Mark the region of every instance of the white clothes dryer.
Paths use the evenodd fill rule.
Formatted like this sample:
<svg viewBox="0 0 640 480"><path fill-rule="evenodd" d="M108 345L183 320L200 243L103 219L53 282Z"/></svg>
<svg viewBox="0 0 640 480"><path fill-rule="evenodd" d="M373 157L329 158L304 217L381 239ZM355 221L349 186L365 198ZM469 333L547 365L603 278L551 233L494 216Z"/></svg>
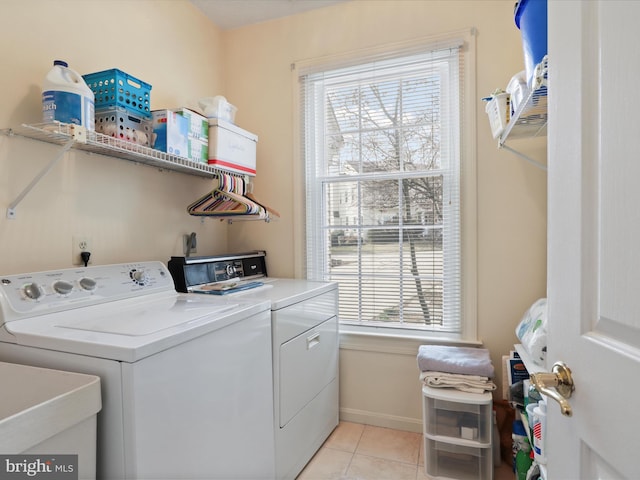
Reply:
<svg viewBox="0 0 640 480"><path fill-rule="evenodd" d="M338 283L295 279L268 278L264 251L204 257L172 257L168 264L178 291L193 292L195 296L223 296L234 300L249 299L256 302L269 301L271 308L273 363L274 421L276 461L276 479L281 480L294 480L337 425L339 416L338 398L339 380L338 363L339 351L338 328Z"/></svg>
<svg viewBox="0 0 640 480"><path fill-rule="evenodd" d="M103 409L98 415L97 478L107 480L271 479L275 478L270 303L265 301L187 295L176 293L169 270L160 262L143 262L0 276L0 361L99 375L101 379Z"/></svg>

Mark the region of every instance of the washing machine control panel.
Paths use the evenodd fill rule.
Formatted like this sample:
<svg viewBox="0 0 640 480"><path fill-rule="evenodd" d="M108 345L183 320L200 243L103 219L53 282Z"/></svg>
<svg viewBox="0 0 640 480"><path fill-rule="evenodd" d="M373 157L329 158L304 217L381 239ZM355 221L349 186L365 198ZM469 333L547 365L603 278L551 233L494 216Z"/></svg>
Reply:
<svg viewBox="0 0 640 480"><path fill-rule="evenodd" d="M0 304L1 310L0 325L7 320L64 310L84 306L162 292L175 293L173 279L162 262L139 262L113 265L93 266L10 275L0 277Z"/></svg>

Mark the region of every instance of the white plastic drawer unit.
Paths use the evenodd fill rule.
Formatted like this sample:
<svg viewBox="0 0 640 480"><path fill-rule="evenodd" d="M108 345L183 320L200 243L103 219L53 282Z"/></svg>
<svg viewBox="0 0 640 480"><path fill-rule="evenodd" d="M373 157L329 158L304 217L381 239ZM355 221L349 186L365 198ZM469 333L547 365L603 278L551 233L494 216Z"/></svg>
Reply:
<svg viewBox="0 0 640 480"><path fill-rule="evenodd" d="M429 477L439 479L474 480L492 479L492 447L479 448L442 442L425 437L425 444L426 472Z"/></svg>
<svg viewBox="0 0 640 480"><path fill-rule="evenodd" d="M287 423L336 377L338 357L337 353L338 333L337 317L334 316L318 326L304 332L280 346L280 427L284 427Z"/></svg>
<svg viewBox="0 0 640 480"><path fill-rule="evenodd" d="M425 433L432 435L448 437L459 439L472 440L482 444L489 444L491 440L491 426L490 421L492 417L491 411L492 407L491 403L481 404L464 403L429 397L425 397Z"/></svg>

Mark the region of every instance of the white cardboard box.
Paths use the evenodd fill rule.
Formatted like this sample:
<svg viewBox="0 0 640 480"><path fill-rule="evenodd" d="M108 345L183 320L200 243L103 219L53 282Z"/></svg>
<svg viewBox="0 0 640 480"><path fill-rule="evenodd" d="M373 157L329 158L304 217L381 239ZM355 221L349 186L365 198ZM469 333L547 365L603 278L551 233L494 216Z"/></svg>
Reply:
<svg viewBox="0 0 640 480"><path fill-rule="evenodd" d="M227 171L255 176L256 174L256 148L258 137L254 134L240 128L229 122L214 118L209 120L209 151L208 164Z"/></svg>

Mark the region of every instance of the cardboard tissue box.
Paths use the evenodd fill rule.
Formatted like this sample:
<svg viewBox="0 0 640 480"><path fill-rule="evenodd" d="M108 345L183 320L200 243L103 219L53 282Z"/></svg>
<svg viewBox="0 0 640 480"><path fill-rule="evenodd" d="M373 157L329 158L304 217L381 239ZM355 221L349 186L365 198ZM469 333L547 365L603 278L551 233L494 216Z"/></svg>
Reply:
<svg viewBox="0 0 640 480"><path fill-rule="evenodd" d="M187 158L195 162L208 164L208 148L209 126L209 120L205 117L187 108L181 108L174 111L188 120L188 136Z"/></svg>
<svg viewBox="0 0 640 480"><path fill-rule="evenodd" d="M188 130L188 137L207 142L209 134L209 122L207 118L187 108L182 108L174 110L174 111L187 119L189 123Z"/></svg>
<svg viewBox="0 0 640 480"><path fill-rule="evenodd" d="M153 131L156 137L154 148L165 152L174 155L187 158L188 152L188 137L189 121L184 117L170 110L157 110L152 111Z"/></svg>
<svg viewBox="0 0 640 480"><path fill-rule="evenodd" d="M208 164L208 141L204 141L189 137L188 140L188 158L193 161L201 163Z"/></svg>

